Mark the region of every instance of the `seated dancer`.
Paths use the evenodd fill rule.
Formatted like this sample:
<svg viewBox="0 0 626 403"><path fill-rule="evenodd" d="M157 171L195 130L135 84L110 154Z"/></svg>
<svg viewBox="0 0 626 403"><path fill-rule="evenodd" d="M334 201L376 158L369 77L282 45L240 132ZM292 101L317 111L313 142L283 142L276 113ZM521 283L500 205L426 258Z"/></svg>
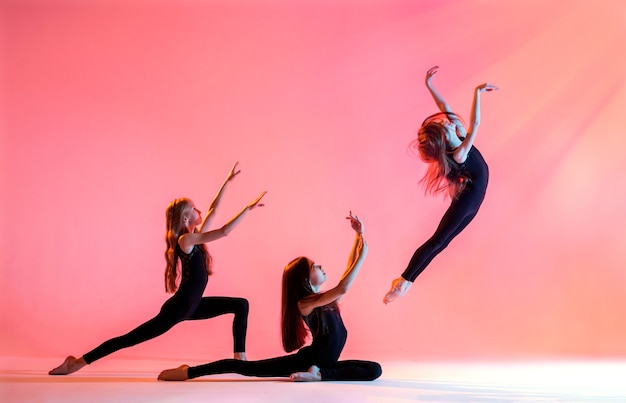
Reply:
<svg viewBox="0 0 626 403"><path fill-rule="evenodd" d="M236 373L248 376L265 377L289 377L294 381L370 381L378 378L382 372L379 363L355 360L338 361L347 337L347 332L342 321L337 302L348 290L356 277L367 253L367 246L363 238L363 225L359 218L350 213L349 220L356 233L355 242L349 257L347 268L337 286L325 292L320 292L319 288L326 281L326 275L321 266L306 257L299 257L290 262L284 270L282 284L282 316L281 320L283 347L287 353L299 349L296 353L280 357L256 361L241 361L230 359L222 360L193 367L182 365L177 368L162 371L158 379L168 381L181 381L207 375L229 373ZM311 345L303 347L307 334L306 324L313 338Z"/></svg>

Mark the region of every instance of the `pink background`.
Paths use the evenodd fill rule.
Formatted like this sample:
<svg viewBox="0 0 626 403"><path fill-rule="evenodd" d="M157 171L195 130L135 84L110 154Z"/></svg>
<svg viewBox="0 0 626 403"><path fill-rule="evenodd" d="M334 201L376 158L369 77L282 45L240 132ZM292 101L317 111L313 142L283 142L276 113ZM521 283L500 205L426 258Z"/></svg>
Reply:
<svg viewBox="0 0 626 403"><path fill-rule="evenodd" d="M625 356L626 261L624 163L626 140L622 122L626 104L626 4L620 0L576 0L320 1L81 1L5 0L0 7L1 124L0 355L49 357L55 365L67 354L80 355L108 338L122 334L156 314L167 295L163 292L164 210L171 199L188 195L204 210L235 160L243 171L227 192L215 223L221 225L262 190L268 190L265 208L253 211L230 236L209 245L216 267L205 294L243 296L251 301L247 357L255 359L282 353L279 335L280 281L283 266L297 255L307 255L325 267L332 287L342 274L354 234L345 218L350 209L363 218L371 251L359 277L340 305L350 334L344 356L377 359L493 359ZM418 279L406 297L386 307L381 301L392 280L402 272L414 249L431 235L448 202L425 196L418 184L426 166L406 149L422 119L436 109L423 84L424 72L433 65L441 66L435 82L452 107L467 118L474 86L489 80L502 90L483 95L482 125L476 142L491 167L488 195L477 218ZM181 324L160 338L120 352L115 356L216 359L231 355L230 317Z"/></svg>

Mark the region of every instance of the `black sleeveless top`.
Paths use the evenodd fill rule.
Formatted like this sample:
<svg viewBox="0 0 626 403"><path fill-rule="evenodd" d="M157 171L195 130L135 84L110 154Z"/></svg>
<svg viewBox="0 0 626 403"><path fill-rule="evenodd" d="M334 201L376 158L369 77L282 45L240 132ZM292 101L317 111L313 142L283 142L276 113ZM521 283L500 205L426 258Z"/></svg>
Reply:
<svg viewBox="0 0 626 403"><path fill-rule="evenodd" d="M206 264L206 257L204 251L198 245L194 245L193 249L189 254L185 254L177 244L176 248L181 261L181 281L179 287L174 296L185 299L191 305L195 307L199 303L208 282L208 276Z"/></svg>
<svg viewBox="0 0 626 403"><path fill-rule="evenodd" d="M468 185L474 190L484 193L486 192L489 176L489 171L488 166L482 155L476 147L472 146L468 154L465 162L461 166L462 171L466 173L470 178Z"/></svg>
<svg viewBox="0 0 626 403"><path fill-rule="evenodd" d="M336 308L329 308L327 306L321 308L326 325L323 329L315 315L310 315L304 318L305 322L310 329L313 339L310 347L321 364L328 363L333 363L337 361L342 351L347 339L347 331L341 317L339 310Z"/></svg>

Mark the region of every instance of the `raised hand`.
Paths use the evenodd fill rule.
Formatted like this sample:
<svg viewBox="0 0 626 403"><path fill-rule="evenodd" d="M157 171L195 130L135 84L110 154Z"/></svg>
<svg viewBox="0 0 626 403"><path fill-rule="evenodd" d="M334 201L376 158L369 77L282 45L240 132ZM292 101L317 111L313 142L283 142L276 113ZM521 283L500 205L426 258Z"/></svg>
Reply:
<svg viewBox="0 0 626 403"><path fill-rule="evenodd" d="M226 181L229 181L235 178L235 177L242 171L237 169L238 164L238 160L237 162L235 162L228 175Z"/></svg>
<svg viewBox="0 0 626 403"><path fill-rule="evenodd" d="M494 91L500 89L496 86L488 83L484 83L476 87L476 90L480 92L490 91Z"/></svg>
<svg viewBox="0 0 626 403"><path fill-rule="evenodd" d="M349 216L345 218L351 220L351 226L358 234L362 235L364 231L364 227L362 222L358 216L352 214L351 210L349 214Z"/></svg>
<svg viewBox="0 0 626 403"><path fill-rule="evenodd" d="M268 191L264 191L253 201L246 206L251 210L257 207L261 207L265 204L259 203L260 201L264 196L267 192Z"/></svg>
<svg viewBox="0 0 626 403"><path fill-rule="evenodd" d="M432 79L437 72L439 67L440 66L434 66L427 71L426 76L425 82L427 86L430 86L431 82Z"/></svg>

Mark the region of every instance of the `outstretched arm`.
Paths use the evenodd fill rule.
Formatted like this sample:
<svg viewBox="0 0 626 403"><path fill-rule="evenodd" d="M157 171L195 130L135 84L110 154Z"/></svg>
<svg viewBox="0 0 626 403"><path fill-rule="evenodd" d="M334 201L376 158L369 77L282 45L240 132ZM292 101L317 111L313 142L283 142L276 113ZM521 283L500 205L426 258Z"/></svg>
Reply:
<svg viewBox="0 0 626 403"><path fill-rule="evenodd" d="M179 238L179 244L184 251L194 245L210 242L228 235L241 221L248 211L264 205L260 203L262 197L268 192L264 191L257 198L247 205L236 215L222 227L212 231L192 233L186 233Z"/></svg>
<svg viewBox="0 0 626 403"><path fill-rule="evenodd" d="M439 66L435 66L427 71L426 78L426 85L437 106L441 112L451 114L447 116L449 120L456 125L457 129L457 134L461 137L465 137L465 129L462 122L456 116L449 105L434 87L432 83L432 80L435 74L437 73Z"/></svg>
<svg viewBox="0 0 626 403"><path fill-rule="evenodd" d="M221 200L222 196L227 184L237 176L241 171L237 169L238 162L235 162L213 200L209 206L208 210L199 230L200 233L204 233L208 231L211 222L215 212Z"/></svg>
<svg viewBox="0 0 626 403"><path fill-rule="evenodd" d="M435 74L437 73L439 66L435 66L427 71L426 78L426 85L437 106L441 112L449 114L448 118L451 122L455 124L457 136L461 138L466 138L466 130L461 120L457 118L456 114L454 113L449 105L438 92L434 87L432 83L432 80Z"/></svg>
<svg viewBox="0 0 626 403"><path fill-rule="evenodd" d="M361 249L361 245L364 241L363 238L364 230L363 225L358 216L353 216L351 210L349 216L345 219L350 219L352 228L355 230L356 235L354 243L349 256L347 266L348 268L354 265L359 258L360 257L359 252Z"/></svg>
<svg viewBox="0 0 626 403"><path fill-rule="evenodd" d="M461 144L454 152L453 157L457 162L464 162L472 146L477 133L478 128L480 124L480 96L481 92L498 90L498 87L487 83L483 83L475 88L470 121L469 131L468 132Z"/></svg>
<svg viewBox="0 0 626 403"><path fill-rule="evenodd" d="M368 248L363 236L363 225L358 216L354 216L350 212L350 216L346 219L350 219L352 228L355 230L355 240L351 251L346 270L342 276L337 286L325 292L312 295L300 301L298 305L301 315L308 316L317 307L326 305L336 300L345 294L351 286L357 275L366 257Z"/></svg>
<svg viewBox="0 0 626 403"><path fill-rule="evenodd" d="M448 113L453 113L452 109L439 93L434 87L432 80L438 70L439 66L434 66L427 71L425 81L426 86L434 100L438 108L441 112Z"/></svg>

